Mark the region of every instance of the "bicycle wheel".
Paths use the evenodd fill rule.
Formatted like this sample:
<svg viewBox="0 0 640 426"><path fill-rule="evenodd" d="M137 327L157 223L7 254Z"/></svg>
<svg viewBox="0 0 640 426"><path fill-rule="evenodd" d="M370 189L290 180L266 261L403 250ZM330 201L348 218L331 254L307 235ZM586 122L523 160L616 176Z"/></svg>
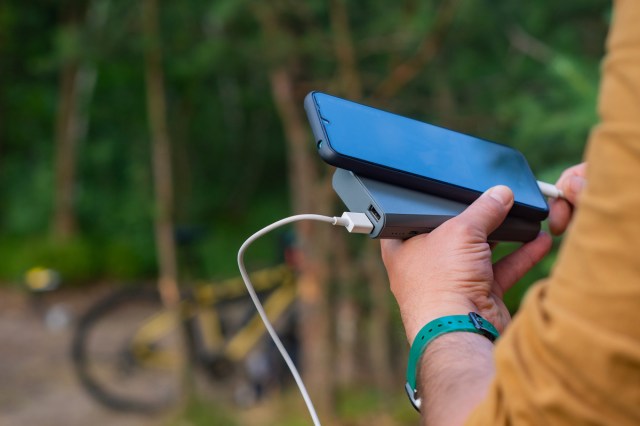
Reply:
<svg viewBox="0 0 640 426"><path fill-rule="evenodd" d="M135 289L124 289L97 303L79 320L73 340L72 355L75 370L82 384L95 399L108 407L118 410L145 413L154 413L170 407L180 398L181 384L180 357L182 353L180 349L181 337L169 313L163 309L157 291Z"/></svg>

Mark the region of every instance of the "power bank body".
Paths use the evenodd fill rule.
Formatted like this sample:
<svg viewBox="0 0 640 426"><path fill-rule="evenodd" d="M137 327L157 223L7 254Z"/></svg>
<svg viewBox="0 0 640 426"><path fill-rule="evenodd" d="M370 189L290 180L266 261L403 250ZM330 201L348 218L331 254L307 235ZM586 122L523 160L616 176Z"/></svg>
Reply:
<svg viewBox="0 0 640 426"><path fill-rule="evenodd" d="M352 172L337 168L333 176L333 188L350 211L365 213L374 225L373 231L368 235L373 238L405 239L420 234L430 232L443 223L461 213L468 205L443 198L363 177ZM534 239L540 231L540 223L509 216L502 225L488 237L490 241L503 241L526 242Z"/></svg>

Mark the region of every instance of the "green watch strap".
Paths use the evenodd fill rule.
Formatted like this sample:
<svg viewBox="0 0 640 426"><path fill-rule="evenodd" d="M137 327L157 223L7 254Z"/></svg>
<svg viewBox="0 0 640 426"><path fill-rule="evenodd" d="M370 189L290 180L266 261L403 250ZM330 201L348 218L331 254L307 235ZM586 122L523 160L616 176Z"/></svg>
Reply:
<svg viewBox="0 0 640 426"><path fill-rule="evenodd" d="M430 322L422 328L415 338L410 350L406 376L407 381L405 385L405 389L413 406L416 410L420 411L421 400L418 396L417 387L417 369L419 361L428 344L436 338L444 334L454 332L471 332L483 335L493 342L499 335L497 329L488 321L475 312L471 312L467 315L457 315L441 317Z"/></svg>

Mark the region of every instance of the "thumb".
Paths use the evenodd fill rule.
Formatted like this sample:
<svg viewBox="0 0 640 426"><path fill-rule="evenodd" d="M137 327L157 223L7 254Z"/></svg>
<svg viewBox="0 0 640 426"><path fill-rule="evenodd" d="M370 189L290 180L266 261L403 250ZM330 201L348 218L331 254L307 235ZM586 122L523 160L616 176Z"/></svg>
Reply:
<svg viewBox="0 0 640 426"><path fill-rule="evenodd" d="M498 228L505 219L514 202L514 198L512 190L504 185L499 185L491 188L484 193L464 211L454 219L459 224L463 224L479 232L484 239L496 229Z"/></svg>

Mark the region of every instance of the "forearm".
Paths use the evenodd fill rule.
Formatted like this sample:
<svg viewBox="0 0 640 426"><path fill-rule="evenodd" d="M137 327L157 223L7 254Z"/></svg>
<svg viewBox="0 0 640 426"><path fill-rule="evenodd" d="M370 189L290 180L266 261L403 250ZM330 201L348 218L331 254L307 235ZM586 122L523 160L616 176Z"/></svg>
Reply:
<svg viewBox="0 0 640 426"><path fill-rule="evenodd" d="M421 409L423 425L436 426L442 425L451 426L463 424L469 414L485 397L490 383L495 373L493 359L493 343L482 335L465 332L455 332L440 336L430 343L421 359L419 370L418 389L422 399L422 405Z"/></svg>

